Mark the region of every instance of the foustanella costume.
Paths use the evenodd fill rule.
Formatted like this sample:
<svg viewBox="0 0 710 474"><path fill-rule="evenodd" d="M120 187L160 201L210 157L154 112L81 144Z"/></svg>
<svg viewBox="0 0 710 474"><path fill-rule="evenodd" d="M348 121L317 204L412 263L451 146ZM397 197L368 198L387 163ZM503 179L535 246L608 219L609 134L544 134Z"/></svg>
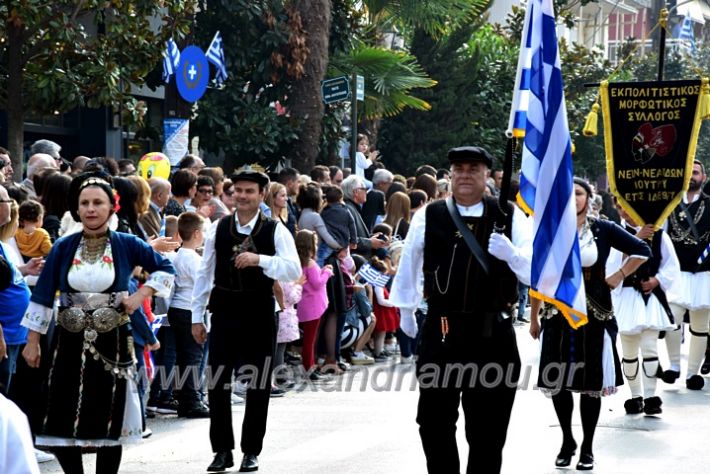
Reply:
<svg viewBox="0 0 710 474"><path fill-rule="evenodd" d="M666 297L666 292L680 276L680 266L670 239L663 230L657 230L650 240L652 256L638 268L634 274L624 279L623 284L611 292L614 311L618 324L622 348L622 365L624 374L631 390L631 398L624 403L627 414L644 413L648 415L655 415L661 413L662 400L656 394L657 377L659 366L657 349L659 332L674 329L672 313ZM612 249L607 264L607 274L612 273L622 266L623 254L616 249ZM654 277L659 283L650 293L646 293L641 285ZM639 229L622 222L629 233L636 235Z"/></svg>
<svg viewBox="0 0 710 474"><path fill-rule="evenodd" d="M685 198L668 219L668 233L673 243L680 264L681 276L668 293L668 298L678 330L668 332L665 338L671 367L662 374L664 382L673 384L680 375L680 352L683 317L687 309L689 316L690 342L689 346L686 388L699 391L704 385L704 380L698 373L705 353L710 325L710 259L705 259L702 264L698 264L698 260L710 242L710 197L702 192L697 194L694 201L688 204Z"/></svg>
<svg viewBox="0 0 710 474"><path fill-rule="evenodd" d="M156 291L156 295L166 297L170 294L175 272L169 261L158 254L148 245L132 235L109 231L102 236L92 237L77 233L58 240L52 248L31 298L31 302L23 321L23 326L40 333L45 333L52 317L56 291L60 291L55 336L51 344L52 360L47 387L47 402L43 425L35 443L40 446L55 447L65 446L100 447L119 445L122 438L141 439L141 412L135 381L135 359L129 316L123 311L122 302L128 295L128 284L134 267L140 266L151 275L145 284Z"/></svg>

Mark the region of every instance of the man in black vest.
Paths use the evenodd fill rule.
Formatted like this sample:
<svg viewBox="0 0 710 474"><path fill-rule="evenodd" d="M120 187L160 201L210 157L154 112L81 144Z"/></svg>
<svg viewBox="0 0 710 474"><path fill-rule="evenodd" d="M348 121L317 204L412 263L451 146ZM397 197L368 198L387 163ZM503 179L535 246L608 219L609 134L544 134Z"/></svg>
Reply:
<svg viewBox="0 0 710 474"><path fill-rule="evenodd" d="M208 370L210 421L210 438L215 457L207 471L221 472L233 466L232 451L235 445L232 425L231 396L232 376L234 372L240 381L249 380L241 439L241 448L244 454L240 471L256 471L265 433L271 385L272 357L274 352L277 327L273 289L274 281L293 281L300 277L301 268L293 238L285 226L264 216L259 210L269 180L265 174L254 171L241 171L232 177L236 198L236 213L222 218L210 228L206 236L202 265L197 275L193 292L192 333L199 344L206 342L206 327L202 319L209 301L209 308L212 313L209 346Z"/></svg>
<svg viewBox="0 0 710 474"><path fill-rule="evenodd" d="M504 213L495 199L484 196L487 174L493 159L484 149L477 147L461 147L450 150L448 155L451 165L453 198L433 202L413 216L389 301L400 308L402 330L412 338L418 331L413 314L423 296L427 299L428 313L423 323L418 347L417 374L420 388L417 419L429 473L459 473L460 466L455 435L459 404L462 404L466 420L466 433L469 444L468 472L496 473L500 471L504 443L520 370L520 360L509 310L517 300L518 278L529 284L532 247L530 223L516 207L508 202Z"/></svg>
<svg viewBox="0 0 710 474"><path fill-rule="evenodd" d="M698 374L705 352L710 324L710 293L706 289L710 281L710 259L706 259L699 265L698 260L710 242L710 197L701 191L706 178L704 166L700 161L695 160L687 194L668 219L668 234L673 242L681 266L681 277L668 292L668 299L678 330L668 332L665 337L671 367L664 372L662 378L664 382L673 384L680 375L682 323L686 309L689 314L689 323L690 338L686 379L686 387L691 390L701 390L704 385L704 378Z"/></svg>

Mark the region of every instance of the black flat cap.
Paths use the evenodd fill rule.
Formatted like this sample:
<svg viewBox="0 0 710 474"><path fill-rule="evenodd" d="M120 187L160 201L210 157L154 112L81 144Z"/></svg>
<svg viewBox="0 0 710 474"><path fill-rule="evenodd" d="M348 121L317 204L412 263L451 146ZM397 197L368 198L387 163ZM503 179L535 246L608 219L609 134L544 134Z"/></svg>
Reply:
<svg viewBox="0 0 710 474"><path fill-rule="evenodd" d="M448 156L450 163L463 162L481 162L487 165L488 168L492 168L493 164L493 158L485 149L475 146L464 146L460 147L449 149Z"/></svg>
<svg viewBox="0 0 710 474"><path fill-rule="evenodd" d="M269 183L269 177L264 173L254 170L249 169L245 170L238 171L232 174L231 177L232 182L236 183L238 181L248 181L257 183L262 188Z"/></svg>

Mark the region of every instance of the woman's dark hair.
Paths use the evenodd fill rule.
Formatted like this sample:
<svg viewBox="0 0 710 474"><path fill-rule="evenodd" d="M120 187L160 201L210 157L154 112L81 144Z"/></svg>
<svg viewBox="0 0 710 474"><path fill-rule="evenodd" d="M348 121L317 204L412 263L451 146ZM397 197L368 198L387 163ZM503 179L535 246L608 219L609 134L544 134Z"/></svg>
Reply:
<svg viewBox="0 0 710 474"><path fill-rule="evenodd" d="M428 174L420 174L415 180L412 186L412 189L419 189L425 192L430 200L436 199L437 193L437 181L432 175Z"/></svg>
<svg viewBox="0 0 710 474"><path fill-rule="evenodd" d="M102 171L89 171L81 174L72 179L70 184L67 203L71 214L73 218L76 222L81 222L80 218L78 214L79 200L79 196L84 186L96 186L103 190L106 194L112 207L116 205L116 200L113 189L113 180L111 176ZM83 186L86 180L92 180L90 184Z"/></svg>
<svg viewBox="0 0 710 474"><path fill-rule="evenodd" d="M189 197L189 191L197 182L197 175L189 169L180 169L174 173L171 179L171 191L174 196L179 197Z"/></svg>
<svg viewBox="0 0 710 474"><path fill-rule="evenodd" d="M95 172L102 171L112 176L118 176L119 172L119 167L117 162L115 159L108 157L95 157L90 160L86 164L84 168L84 172Z"/></svg>
<svg viewBox="0 0 710 474"><path fill-rule="evenodd" d="M224 181L225 177L224 173L221 167L206 167L199 171L198 178L201 176L207 176L211 178L215 184L219 183Z"/></svg>
<svg viewBox="0 0 710 474"><path fill-rule="evenodd" d="M46 181L49 177L60 172L55 168L47 168L38 173L37 173L32 176L32 182L36 193L39 197L43 194Z"/></svg>
<svg viewBox="0 0 710 474"><path fill-rule="evenodd" d="M69 210L68 199L69 191L72 180L69 176L61 173L57 173L47 178L42 195L41 203L44 207L47 216L54 215L61 219L67 210Z"/></svg>
<svg viewBox="0 0 710 474"><path fill-rule="evenodd" d="M407 195L407 191L406 186L398 182L393 182L388 189L385 195L386 199L387 202L391 196L395 193L397 192L401 192Z"/></svg>
<svg viewBox="0 0 710 474"><path fill-rule="evenodd" d="M18 205L29 199L29 194L25 188L17 185L13 183L5 183L2 185L6 188L9 198L14 200Z"/></svg>
<svg viewBox="0 0 710 474"><path fill-rule="evenodd" d="M298 206L302 209L311 209L318 213L322 205L322 192L319 186L315 183L308 183L310 184L300 186L297 202Z"/></svg>
<svg viewBox="0 0 710 474"><path fill-rule="evenodd" d="M136 187L129 179L122 177L116 177L113 184L119 196L119 202L120 208L117 213L119 220L123 220L129 226L132 233L137 234L136 230L138 218L135 204L138 198L138 191Z"/></svg>
<svg viewBox="0 0 710 474"><path fill-rule="evenodd" d="M198 175L197 181L197 185L198 189L202 186L206 186L207 185L211 187L214 194L215 188L215 182L211 176L203 175Z"/></svg>

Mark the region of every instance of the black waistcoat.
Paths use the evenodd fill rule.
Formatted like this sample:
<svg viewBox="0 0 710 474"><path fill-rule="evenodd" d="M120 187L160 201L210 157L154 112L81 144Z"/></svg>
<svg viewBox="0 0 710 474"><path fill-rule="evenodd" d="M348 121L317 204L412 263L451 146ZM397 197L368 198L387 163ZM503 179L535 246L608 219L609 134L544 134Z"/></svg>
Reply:
<svg viewBox="0 0 710 474"><path fill-rule="evenodd" d="M424 254L424 287L425 295L428 299L429 313L436 315L445 315L453 313L476 313L506 310L517 301L517 279L506 263L487 253L488 243L496 219L502 220L502 213L495 199L486 197L484 201L484 212L480 218L463 218L464 222L472 229L477 241L488 257L489 274L485 274L480 265L469 249L449 213L444 200L433 202L427 206ZM510 238L513 212L512 205L506 221L505 234Z"/></svg>
<svg viewBox="0 0 710 474"><path fill-rule="evenodd" d="M687 206L685 211L679 206L675 208L668 221L668 233L672 241L680 263L681 271L690 272L705 271L709 269L710 259L706 259L701 268L696 262L710 242L710 196L703 193L700 198ZM698 235L694 235L688 220L693 219Z"/></svg>
<svg viewBox="0 0 710 474"><path fill-rule="evenodd" d="M217 225L215 241L215 257L216 261L214 287L210 301L210 307L212 311L223 309L227 309L234 304L234 298L252 298L258 295L273 297L273 286L274 280L266 276L260 266L237 269L234 265L234 259L239 253L248 252L270 256L275 255L274 235L277 223L260 213L251 235L239 234L236 229L236 214L229 215L221 218Z"/></svg>

